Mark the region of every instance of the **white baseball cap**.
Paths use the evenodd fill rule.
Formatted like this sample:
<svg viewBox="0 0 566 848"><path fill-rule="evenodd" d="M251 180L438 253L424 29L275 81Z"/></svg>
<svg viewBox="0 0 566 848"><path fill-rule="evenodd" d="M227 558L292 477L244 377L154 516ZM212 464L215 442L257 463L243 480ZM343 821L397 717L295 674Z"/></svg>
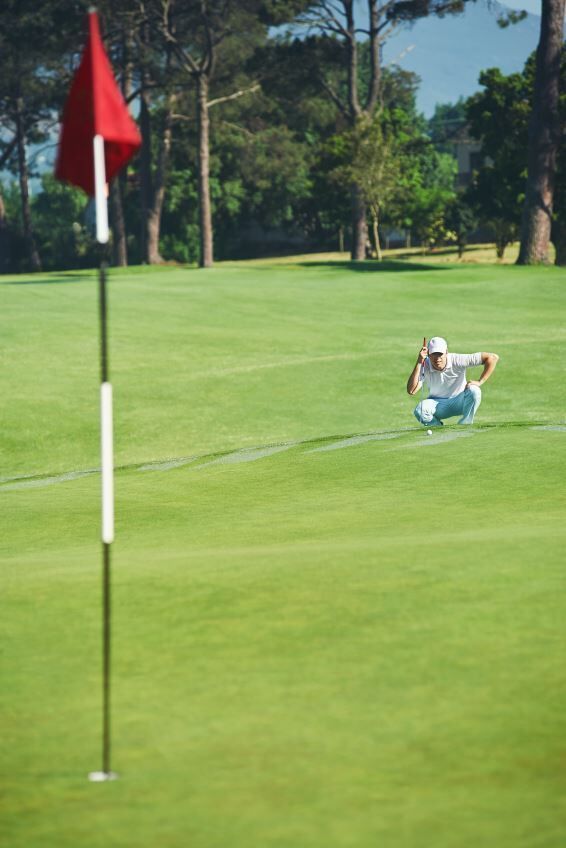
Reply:
<svg viewBox="0 0 566 848"><path fill-rule="evenodd" d="M434 337L429 340L428 346L428 350L429 354L438 353L444 354L447 353L447 343L445 339L441 337Z"/></svg>

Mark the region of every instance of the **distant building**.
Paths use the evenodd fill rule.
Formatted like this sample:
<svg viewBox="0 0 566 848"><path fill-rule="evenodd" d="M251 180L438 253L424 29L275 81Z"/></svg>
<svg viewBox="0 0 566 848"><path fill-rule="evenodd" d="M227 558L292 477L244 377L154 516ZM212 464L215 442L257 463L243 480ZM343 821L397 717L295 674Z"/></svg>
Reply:
<svg viewBox="0 0 566 848"><path fill-rule="evenodd" d="M458 167L456 179L456 190L463 191L471 183L473 172L478 170L485 163L490 163L489 158L482 155L481 148L481 142L471 136L468 125L465 125L454 132L454 133L446 142L452 145L453 154L456 158Z"/></svg>

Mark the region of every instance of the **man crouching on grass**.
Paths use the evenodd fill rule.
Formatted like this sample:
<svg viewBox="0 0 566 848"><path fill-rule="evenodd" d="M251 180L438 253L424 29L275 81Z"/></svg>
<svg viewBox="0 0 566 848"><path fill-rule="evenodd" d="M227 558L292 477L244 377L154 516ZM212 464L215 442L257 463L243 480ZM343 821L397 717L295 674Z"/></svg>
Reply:
<svg viewBox="0 0 566 848"><path fill-rule="evenodd" d="M470 354L449 353L446 340L440 337L430 339L427 349L425 338L414 368L407 383L407 390L410 395L416 395L424 381L429 388L429 396L418 404L414 411L414 415L420 423L430 427L443 427L443 420L457 415L461 416L457 424L473 424L475 414L481 403L481 387L494 371L499 358L497 354L481 352ZM484 369L479 380L466 380L466 368L483 365Z"/></svg>

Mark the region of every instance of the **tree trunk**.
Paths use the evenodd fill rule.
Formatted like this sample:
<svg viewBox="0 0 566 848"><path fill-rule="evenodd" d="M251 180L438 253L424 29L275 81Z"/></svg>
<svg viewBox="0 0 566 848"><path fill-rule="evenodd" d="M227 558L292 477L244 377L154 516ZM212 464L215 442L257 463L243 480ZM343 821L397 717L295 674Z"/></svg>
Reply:
<svg viewBox="0 0 566 848"><path fill-rule="evenodd" d="M358 93L358 63L357 46L353 0L343 0L344 12L346 16L348 35L346 41L348 56L348 97L349 119L351 126L354 127L361 112ZM363 198L361 190L358 186L352 185L352 236L351 259L355 261L365 261L368 237L366 213L366 204Z"/></svg>
<svg viewBox="0 0 566 848"><path fill-rule="evenodd" d="M39 254L36 247L31 216L31 211L29 195L29 175L25 148L26 142L23 114L23 99L18 97L16 103L16 125L19 177L24 235L31 271L41 271L41 263Z"/></svg>
<svg viewBox="0 0 566 848"><path fill-rule="evenodd" d="M522 223L521 244L517 264L532 264L548 262L548 248L550 239L557 154L560 143L559 89L560 63L563 35L565 0L542 0L541 32L536 57L536 68L533 105L529 130L528 173Z"/></svg>
<svg viewBox="0 0 566 848"><path fill-rule="evenodd" d="M149 263L148 248L148 219L153 191L151 168L151 123L149 107L150 103L150 95L146 85L146 77L143 71L140 100L140 126L142 141L140 153L140 205L141 209L140 234L140 254L142 263Z"/></svg>
<svg viewBox="0 0 566 848"><path fill-rule="evenodd" d="M358 91L358 44L356 36L356 29L354 17L354 5L353 0L343 0L344 13L346 17L348 60L348 101L350 113L350 120L354 123L361 113Z"/></svg>
<svg viewBox="0 0 566 848"><path fill-rule="evenodd" d="M173 114L175 103L177 98L176 94L170 94L167 103L167 109L164 119L163 131L160 143L157 167L154 181L152 201L148 214L147 237L147 255L149 264L158 264L163 262L159 249L159 243L161 220L165 194L166 176L170 155L172 138Z"/></svg>
<svg viewBox="0 0 566 848"><path fill-rule="evenodd" d="M10 261L9 238L5 210L4 199L0 190L0 273L7 273L9 270Z"/></svg>
<svg viewBox="0 0 566 848"><path fill-rule="evenodd" d="M110 203L112 227L113 239L113 252L114 264L117 266L128 266L127 246L127 242L123 210L121 185L118 177L112 181L110 188Z"/></svg>
<svg viewBox="0 0 566 848"><path fill-rule="evenodd" d="M198 130L198 186L200 233L200 267L207 268L213 266L213 237L209 177L209 125L208 102L208 77L202 72L197 75L197 108Z"/></svg>
<svg viewBox="0 0 566 848"><path fill-rule="evenodd" d="M496 256L498 261L503 261L505 252L508 242L507 238L503 234L496 232L495 239L496 252Z"/></svg>
<svg viewBox="0 0 566 848"><path fill-rule="evenodd" d="M373 211L372 214L372 224L375 255L378 261L382 261L382 254L379 235L379 225L378 216L377 212Z"/></svg>
<svg viewBox="0 0 566 848"><path fill-rule="evenodd" d="M556 250L555 264L559 266L566 266L566 222L558 220L554 220L552 226L552 241Z"/></svg>
<svg viewBox="0 0 566 848"><path fill-rule="evenodd" d="M124 213L124 199L127 189L126 175L124 171L112 181L110 187L110 210L113 239L113 259L115 266L124 267L128 265L128 255L127 238ZM131 27L124 27L122 31L121 48L121 59L120 66L122 70L121 79L121 88L124 98L128 103L132 92L132 80L134 69L132 54L132 46L134 39L134 33Z"/></svg>
<svg viewBox="0 0 566 848"><path fill-rule="evenodd" d="M379 33L379 26L380 10L378 0L368 0L368 7L370 23L370 36L369 40L370 54L370 76L367 100L365 110L368 115L372 116L378 106L382 108L381 71L381 39Z"/></svg>
<svg viewBox="0 0 566 848"><path fill-rule="evenodd" d="M148 264L160 264L164 261L159 251L160 224L162 201L159 209L156 209L154 204L149 212L147 222L147 260Z"/></svg>
<svg viewBox="0 0 566 848"><path fill-rule="evenodd" d="M368 238L368 233L366 213L366 205L360 187L353 185L352 190L353 229L352 236L352 243L351 258L355 261L360 261L365 259L366 255L366 249Z"/></svg>

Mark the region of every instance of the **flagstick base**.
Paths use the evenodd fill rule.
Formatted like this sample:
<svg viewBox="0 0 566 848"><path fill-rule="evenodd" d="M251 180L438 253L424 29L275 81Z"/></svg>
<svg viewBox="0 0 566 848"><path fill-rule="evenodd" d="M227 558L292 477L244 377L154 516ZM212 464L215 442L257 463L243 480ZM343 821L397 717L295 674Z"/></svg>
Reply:
<svg viewBox="0 0 566 848"><path fill-rule="evenodd" d="M119 779L118 773L112 772L97 771L89 773L88 777L89 781L94 782L102 782L111 781Z"/></svg>

